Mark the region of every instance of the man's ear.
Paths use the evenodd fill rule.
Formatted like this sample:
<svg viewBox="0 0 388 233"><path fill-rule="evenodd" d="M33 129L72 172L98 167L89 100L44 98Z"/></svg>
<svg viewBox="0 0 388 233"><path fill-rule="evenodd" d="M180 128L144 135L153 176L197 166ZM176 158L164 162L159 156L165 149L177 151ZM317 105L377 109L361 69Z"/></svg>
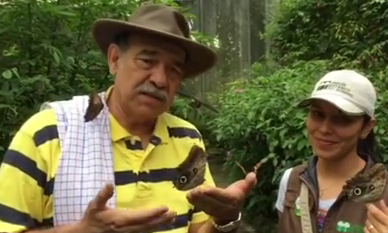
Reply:
<svg viewBox="0 0 388 233"><path fill-rule="evenodd" d="M364 126L363 130L362 130L360 138L363 139L365 139L369 134L372 130L375 125L375 119L373 118L371 118Z"/></svg>
<svg viewBox="0 0 388 233"><path fill-rule="evenodd" d="M119 57L120 59L119 49L117 45L115 44L110 44L107 51L107 60L109 68L109 71L111 75L115 75L116 74L119 67Z"/></svg>

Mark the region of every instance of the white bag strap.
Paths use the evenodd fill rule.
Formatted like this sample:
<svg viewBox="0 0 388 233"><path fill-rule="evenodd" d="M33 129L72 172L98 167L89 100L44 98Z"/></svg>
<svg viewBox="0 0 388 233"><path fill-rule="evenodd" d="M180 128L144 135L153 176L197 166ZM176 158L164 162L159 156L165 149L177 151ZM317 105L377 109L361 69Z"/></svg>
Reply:
<svg viewBox="0 0 388 233"><path fill-rule="evenodd" d="M299 202L301 213L301 220L302 232L305 233L313 233L311 221L309 204L308 191L308 189L306 185L302 182L300 196L300 204Z"/></svg>

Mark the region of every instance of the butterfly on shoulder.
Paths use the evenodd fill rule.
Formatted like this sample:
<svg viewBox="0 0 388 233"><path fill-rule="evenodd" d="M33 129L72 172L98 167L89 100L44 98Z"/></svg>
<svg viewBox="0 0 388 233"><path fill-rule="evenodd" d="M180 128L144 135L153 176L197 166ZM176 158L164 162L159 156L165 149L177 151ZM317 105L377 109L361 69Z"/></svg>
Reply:
<svg viewBox="0 0 388 233"><path fill-rule="evenodd" d="M205 179L205 175L207 159L207 155L205 151L200 147L194 144L190 150L188 157L176 168L177 173L175 179L173 180L173 184L175 188L181 191L186 191L194 188L204 183Z"/></svg>
<svg viewBox="0 0 388 233"><path fill-rule="evenodd" d="M89 95L89 101L88 106L85 113L84 118L85 122L88 122L93 120L98 116L102 109L103 109L104 105L100 96L96 93L92 93L90 94Z"/></svg>
<svg viewBox="0 0 388 233"><path fill-rule="evenodd" d="M353 178L349 179L343 187L343 191L347 199L354 202L359 203L368 203L375 202L379 201L382 197L384 192L388 177L388 173L384 164L380 163L376 163L369 169L363 172L356 174Z"/></svg>

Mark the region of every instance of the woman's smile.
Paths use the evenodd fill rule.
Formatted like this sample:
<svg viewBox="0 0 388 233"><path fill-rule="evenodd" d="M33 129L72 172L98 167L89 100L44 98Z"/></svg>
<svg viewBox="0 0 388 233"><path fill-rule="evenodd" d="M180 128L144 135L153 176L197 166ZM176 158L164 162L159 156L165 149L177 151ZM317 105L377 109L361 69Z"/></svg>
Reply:
<svg viewBox="0 0 388 233"><path fill-rule="evenodd" d="M314 139L315 143L318 147L325 148L331 147L337 144L339 142L333 141L335 140L330 140L321 138L317 138L315 137Z"/></svg>

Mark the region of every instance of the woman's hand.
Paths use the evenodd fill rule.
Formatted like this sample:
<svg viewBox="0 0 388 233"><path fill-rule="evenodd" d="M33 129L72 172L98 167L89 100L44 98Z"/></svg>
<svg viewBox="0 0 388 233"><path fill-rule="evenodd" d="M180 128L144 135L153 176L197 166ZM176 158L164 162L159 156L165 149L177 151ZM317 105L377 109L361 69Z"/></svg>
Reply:
<svg viewBox="0 0 388 233"><path fill-rule="evenodd" d="M367 218L364 229L364 233L388 233L388 208L383 200L381 200L378 206L377 206L373 204L367 204Z"/></svg>

